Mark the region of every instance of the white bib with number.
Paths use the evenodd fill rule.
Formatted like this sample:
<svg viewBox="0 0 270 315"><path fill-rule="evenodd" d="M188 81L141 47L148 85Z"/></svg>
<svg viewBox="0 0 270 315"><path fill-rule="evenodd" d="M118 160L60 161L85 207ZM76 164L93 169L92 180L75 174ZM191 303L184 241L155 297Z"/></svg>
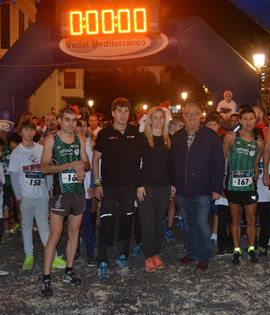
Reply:
<svg viewBox="0 0 270 315"><path fill-rule="evenodd" d="M68 172L60 174L62 175L62 183L64 184L68 184L79 183L79 181L76 175L76 173L72 172Z"/></svg>
<svg viewBox="0 0 270 315"><path fill-rule="evenodd" d="M236 187L245 187L251 185L253 182L252 177L247 177L249 178L233 178L233 186Z"/></svg>
<svg viewBox="0 0 270 315"><path fill-rule="evenodd" d="M26 172L25 174L25 178L24 182L28 189L33 187L37 187L41 186L44 182L44 177L41 173L37 172Z"/></svg>

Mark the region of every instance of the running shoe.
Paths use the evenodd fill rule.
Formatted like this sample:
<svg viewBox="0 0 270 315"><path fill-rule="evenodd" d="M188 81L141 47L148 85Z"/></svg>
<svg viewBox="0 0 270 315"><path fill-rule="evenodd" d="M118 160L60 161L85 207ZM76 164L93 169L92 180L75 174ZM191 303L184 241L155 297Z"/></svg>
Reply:
<svg viewBox="0 0 270 315"><path fill-rule="evenodd" d="M267 256L267 248L263 247L259 247L259 255L262 256Z"/></svg>
<svg viewBox="0 0 270 315"><path fill-rule="evenodd" d="M142 247L141 245L134 245L133 248L132 256L136 257L137 256L141 253Z"/></svg>
<svg viewBox="0 0 270 315"><path fill-rule="evenodd" d="M125 255L121 255L118 259L115 260L115 264L117 268L117 272L121 275L124 276L128 274L130 270L129 266L127 262L126 257Z"/></svg>
<svg viewBox="0 0 270 315"><path fill-rule="evenodd" d="M184 222L182 218L183 217L179 217L177 221L177 225L183 232L184 230Z"/></svg>
<svg viewBox="0 0 270 315"><path fill-rule="evenodd" d="M20 224L14 224L12 228L11 227L10 232L14 234L15 233L19 231L20 231L21 227Z"/></svg>
<svg viewBox="0 0 270 315"><path fill-rule="evenodd" d="M33 268L34 258L35 257L28 255L30 256L26 256L24 262L23 266L23 270L31 270Z"/></svg>
<svg viewBox="0 0 270 315"><path fill-rule="evenodd" d="M249 257L249 261L252 263L257 263L258 262L258 258L257 258L254 250L249 250L248 253Z"/></svg>
<svg viewBox="0 0 270 315"><path fill-rule="evenodd" d="M167 228L165 232L165 237L168 243L169 242L174 242L175 240L174 236L173 235L172 230L169 228Z"/></svg>
<svg viewBox="0 0 270 315"><path fill-rule="evenodd" d="M241 261L241 253L239 251L235 251L233 255L232 261L231 261L233 265L239 265Z"/></svg>
<svg viewBox="0 0 270 315"><path fill-rule="evenodd" d="M58 268L59 269L64 269L66 266L66 262L63 258L63 254L62 256L57 256L54 260L52 264L52 268L54 269Z"/></svg>
<svg viewBox="0 0 270 315"><path fill-rule="evenodd" d="M232 247L227 247L226 250L226 255L232 255L234 252L234 248Z"/></svg>
<svg viewBox="0 0 270 315"><path fill-rule="evenodd" d="M156 255L152 257L153 259L153 261L157 269L164 269L165 267L164 263L162 261L161 257L158 255Z"/></svg>
<svg viewBox="0 0 270 315"><path fill-rule="evenodd" d="M68 272L64 274L63 278L63 282L67 283L71 283L70 284L75 286L80 285L81 285L81 279L75 276L75 273L71 271L68 271Z"/></svg>
<svg viewBox="0 0 270 315"><path fill-rule="evenodd" d="M9 272L8 271L0 270L0 276L4 276L9 274Z"/></svg>
<svg viewBox="0 0 270 315"><path fill-rule="evenodd" d="M101 262L99 265L98 272L98 276L99 280L101 283L105 283L108 282L109 278L108 277L108 264L105 262Z"/></svg>
<svg viewBox="0 0 270 315"><path fill-rule="evenodd" d="M87 262L88 266L92 267L96 266L96 260L93 253L90 253L87 257Z"/></svg>
<svg viewBox="0 0 270 315"><path fill-rule="evenodd" d="M154 262L153 257L150 257L146 259L145 262L145 270L148 272L156 272L156 268L157 268Z"/></svg>
<svg viewBox="0 0 270 315"><path fill-rule="evenodd" d="M51 281L48 279L42 282L43 289L42 287L41 293L45 296L52 296L53 294L53 290L51 288Z"/></svg>

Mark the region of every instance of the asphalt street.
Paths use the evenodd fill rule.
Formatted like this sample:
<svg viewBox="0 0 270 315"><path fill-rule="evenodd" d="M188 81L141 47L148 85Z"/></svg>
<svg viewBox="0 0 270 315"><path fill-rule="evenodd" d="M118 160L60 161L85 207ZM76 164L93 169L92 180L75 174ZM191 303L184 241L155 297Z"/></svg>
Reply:
<svg viewBox="0 0 270 315"><path fill-rule="evenodd" d="M24 258L22 238L20 232L0 245L0 269L10 271L9 275L0 277L0 314L133 314L270 314L270 295L269 290L270 264L269 257L260 258L258 264L251 264L247 259L247 253L243 253L243 258L240 266L232 266L229 256L218 257L214 254L217 248L213 247L213 257L206 272L196 271L196 262L186 266L178 266L177 261L185 254L184 243L184 233L176 226L174 232L176 242L168 243L164 240L161 255L167 268L153 273L144 272L144 259L142 254L137 257L130 256L129 263L132 268L130 274L124 277L119 276L112 264L110 270L110 280L108 284L100 284L97 277L97 267L87 267L83 243L81 247L82 255L74 264L74 272L82 278L82 285L78 287L73 287L62 282L63 270L53 270L52 275L52 287L55 294L49 298L45 298L40 294L42 271L43 249L37 232L34 233L34 267L32 271L23 271L22 266ZM63 254L66 243L66 235L63 235L58 251ZM246 238L242 238L241 247L246 247L247 243ZM132 240L131 247L135 244Z"/></svg>

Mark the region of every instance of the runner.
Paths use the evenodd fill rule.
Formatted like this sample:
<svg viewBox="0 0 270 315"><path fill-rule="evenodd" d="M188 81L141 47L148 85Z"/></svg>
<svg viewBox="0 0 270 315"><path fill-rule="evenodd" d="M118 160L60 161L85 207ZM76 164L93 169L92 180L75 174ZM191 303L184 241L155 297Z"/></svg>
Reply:
<svg viewBox="0 0 270 315"><path fill-rule="evenodd" d="M85 176L85 172L89 170L90 166L85 147L85 140L80 136L75 136L74 132L77 122L77 116L74 110L70 108L63 108L60 113L59 122L61 125L61 130L53 135L46 137L41 163L41 169L43 174L54 174L53 195L50 200L50 233L44 254L44 269L42 294L48 296L53 294L51 287L50 275L51 263L53 259L56 247L62 234L64 217L68 216L68 240L66 250L66 258L67 262L63 279L64 282L74 285L81 285L81 280L72 271L72 267L78 243L78 237L83 213L86 207L84 192L82 183Z"/></svg>
<svg viewBox="0 0 270 315"><path fill-rule="evenodd" d="M128 253L126 249L130 238L132 217L134 211L133 207L136 196L136 169L137 163L136 150L139 134L138 130L133 126L127 124L131 107L129 101L124 98L116 98L112 104L112 114L114 118L113 124L101 130L98 134L93 153L93 180L95 187L95 197L101 201L99 233L99 246L98 250L99 254L98 260L99 264L99 272L98 277L101 282L108 282L108 272L107 274L108 260L107 253L108 247L113 245L116 217L119 210L118 221L118 233L117 238L118 242L115 251L115 264L120 274L125 275L130 270L126 260ZM99 162L101 158L101 168L102 182L99 171Z"/></svg>
<svg viewBox="0 0 270 315"><path fill-rule="evenodd" d="M10 158L9 172L10 172L12 187L19 204L21 212L22 220L21 224L25 255L26 255L23 266L23 270L32 270L34 261L33 252L33 238L32 234L33 228L33 220L36 220L40 237L45 248L49 234L49 222L48 218L49 214L48 209L49 194L48 193L50 186L48 178L41 174L40 166L40 162L43 149L42 145L36 144L33 140L36 132L35 129L35 124L30 120L24 120L19 123L18 130L22 137L22 143L17 146L13 151ZM61 268L65 267L65 263L61 257L57 257L54 262L54 267Z"/></svg>
<svg viewBox="0 0 270 315"><path fill-rule="evenodd" d="M234 255L232 261L233 264L238 265L241 260L240 237L241 204L245 207L247 223L247 233L249 246L248 251L250 262L255 263L257 262L254 245L256 233L256 212L258 197L256 185L256 181L258 177L260 157L263 151L263 140L261 136L257 135L254 131L254 127L256 123L256 117L253 109L244 109L239 115L240 122L243 128L237 133L232 132L228 132L224 139L223 146L225 158L228 156L226 163L224 183L224 192L228 200L232 218L231 225L231 231L234 244Z"/></svg>

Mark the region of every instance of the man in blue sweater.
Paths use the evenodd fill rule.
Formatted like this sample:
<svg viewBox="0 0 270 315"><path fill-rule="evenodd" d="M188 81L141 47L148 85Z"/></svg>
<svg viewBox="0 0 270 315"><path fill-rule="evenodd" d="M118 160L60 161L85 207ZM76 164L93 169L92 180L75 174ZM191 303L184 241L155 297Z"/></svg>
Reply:
<svg viewBox="0 0 270 315"><path fill-rule="evenodd" d="M211 206L211 200L219 199L222 192L222 187L224 172L224 157L221 139L214 131L207 127L201 125L200 117L202 112L198 104L186 104L183 110L183 114L186 126L174 134L172 144L177 200L181 209L182 215L184 220L187 245L187 255L180 260L179 264L187 264L195 260L198 261L197 270L207 270L211 252L210 238L211 234L208 222L208 218Z"/></svg>

